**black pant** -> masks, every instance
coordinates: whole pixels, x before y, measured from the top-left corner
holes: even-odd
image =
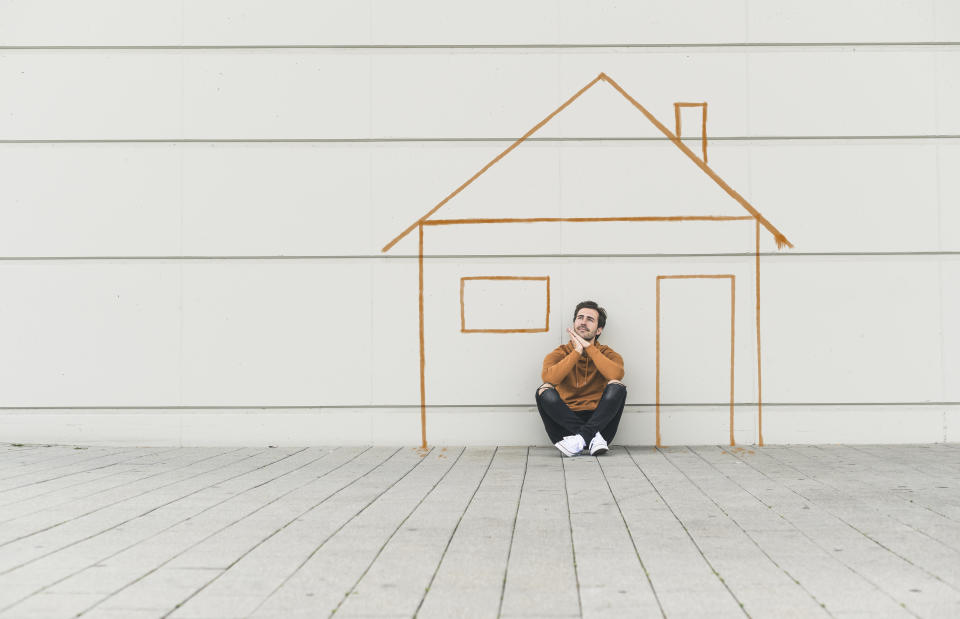
[[[598,431],[608,443],[613,440],[624,408],[627,390],[622,383],[613,383],[606,386],[596,409],[592,411],[572,411],[560,397],[556,389],[552,387],[537,393],[536,400],[539,412],[550,440],[554,443],[559,442],[564,437],[579,433],[588,445]]]

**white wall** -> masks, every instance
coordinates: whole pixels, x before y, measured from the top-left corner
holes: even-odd
[[[420,443],[417,232],[384,254],[381,248],[601,71],[609,75],[672,129],[674,101],[708,101],[709,165],[789,238],[796,248],[779,252],[764,231],[761,248],[763,435],[766,442],[960,441],[960,79],[960,10],[952,0],[817,2],[760,1],[530,2],[350,2],[0,0],[0,441],[159,444]],[[736,439],[751,444],[758,436],[752,221],[719,224],[553,224],[427,228],[425,250],[428,439],[435,443],[545,443],[531,397],[543,355],[559,343],[575,302],[595,296],[612,314],[604,341],[625,354],[630,397],[618,441],[653,443],[655,278],[666,273],[736,273]],[[447,205],[437,217],[503,217],[744,214],[607,84],[601,83]],[[551,275],[551,331],[538,334],[460,334],[457,282],[464,275]],[[726,441],[728,407],[701,381],[676,373],[701,347],[688,342],[669,361],[663,413],[664,443]],[[689,367],[727,371],[712,339],[710,352]]]

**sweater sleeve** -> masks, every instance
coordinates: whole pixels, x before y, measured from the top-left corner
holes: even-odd
[[[575,366],[580,355],[574,350],[567,354],[562,346],[554,350],[546,356],[543,363],[542,376],[543,381],[555,385],[559,384],[572,370]]]
[[[608,347],[602,352],[598,350],[596,345],[592,345],[586,348],[586,352],[596,366],[598,371],[608,380],[621,380],[624,375],[624,366],[622,357],[617,353]]]

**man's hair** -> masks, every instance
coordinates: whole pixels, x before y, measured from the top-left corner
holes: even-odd
[[[598,312],[598,325],[601,329],[605,327],[607,315],[605,309],[600,306],[595,302],[591,300],[587,300],[579,303],[576,307],[573,318],[575,321],[580,310],[585,308],[594,310]],[[599,333],[595,338],[599,340]]]

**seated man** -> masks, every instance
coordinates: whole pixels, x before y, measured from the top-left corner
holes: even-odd
[[[596,344],[606,322],[606,311],[593,301],[584,301],[576,306],[573,329],[567,328],[570,342],[557,348],[546,356],[543,363],[542,378],[545,383],[538,388],[536,400],[547,434],[564,456],[575,456],[589,446],[589,455],[599,455],[605,453],[617,430],[626,399],[626,387],[620,380],[625,375],[622,357],[607,346]]]

